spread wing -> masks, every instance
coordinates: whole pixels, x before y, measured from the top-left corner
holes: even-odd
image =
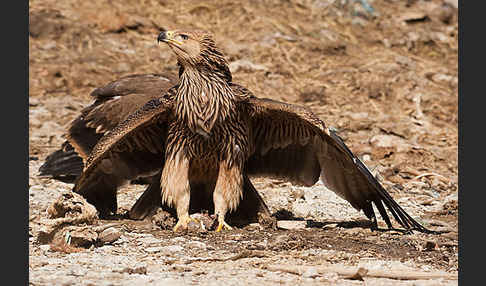
[[[128,181],[141,177],[153,176],[163,167],[165,158],[165,148],[168,126],[172,113],[172,100],[162,97],[148,101],[144,106],[133,113],[125,120],[109,131],[98,141],[87,160],[83,171],[72,190],[82,195],[91,203],[95,205],[102,216],[111,212],[116,212],[117,207],[116,200],[116,191],[118,187]],[[175,87],[167,93],[175,93]]]
[[[41,176],[49,176],[67,182],[72,182],[80,175],[84,165],[83,160],[86,160],[91,151],[106,131],[110,130],[150,100],[157,98],[164,94],[173,86],[177,84],[178,80],[172,76],[168,75],[154,74],[137,74],[123,77],[93,91],[91,95],[95,100],[92,104],[84,108],[81,113],[70,125],[67,134],[67,140],[63,143],[62,148],[48,155],[45,162],[39,169]]]
[[[140,74],[123,77],[110,83],[103,87],[95,89],[90,95],[95,98],[95,102],[83,110],[80,116],[73,121],[68,130],[68,140],[77,152],[85,159],[87,157],[94,146],[105,132],[112,129],[134,112],[140,108],[147,102],[152,99],[160,97],[166,93],[170,88],[177,84],[178,80],[173,77],[168,75],[150,74]]]
[[[268,176],[290,181],[295,184],[310,186],[315,184],[320,178],[324,185],[346,200],[357,210],[362,210],[373,223],[373,228],[377,227],[376,219],[372,204],[374,204],[389,227],[393,228],[384,205],[397,221],[407,230],[413,229],[424,232],[429,232],[402,209],[369,171],[365,165],[350,151],[338,135],[333,131],[326,128],[323,122],[312,113],[309,109],[268,99],[253,98],[248,99],[250,106],[249,112],[252,128],[252,153],[247,163],[246,169],[248,174],[254,176]]]

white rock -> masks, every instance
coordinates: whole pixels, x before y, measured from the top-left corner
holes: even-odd
[[[294,220],[279,220],[281,221],[277,221],[277,227],[280,228],[290,230],[300,229],[304,229],[306,226],[307,222],[303,220],[298,220],[300,221]]]
[[[312,207],[310,204],[303,200],[296,200],[292,205],[292,211],[295,216],[298,217],[306,218],[310,216],[312,211]]]
[[[319,276],[319,274],[315,268],[308,268],[302,275],[303,277],[310,278],[314,278],[318,276]]]
[[[161,242],[161,240],[148,236],[150,237],[146,237],[138,238],[137,241],[138,242],[145,244],[160,244]]]
[[[191,248],[196,248],[207,249],[207,245],[205,243],[197,241],[190,241],[192,242],[188,242],[186,245]]]
[[[401,152],[408,151],[411,147],[411,145],[407,143],[404,139],[397,136],[392,135],[388,135],[380,134],[374,136],[370,139],[370,143],[375,147],[385,147],[383,148],[391,147],[395,147],[397,151],[397,152]]]
[[[153,253],[160,252],[165,249],[163,248],[165,247],[159,246],[157,247],[149,247],[145,248],[145,251],[149,253]]]
[[[184,250],[184,248],[178,245],[170,245],[172,246],[167,246],[163,247],[163,250],[167,252],[171,252],[173,253],[178,252]]]

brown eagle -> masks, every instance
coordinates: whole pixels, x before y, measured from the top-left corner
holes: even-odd
[[[139,204],[142,213],[155,198],[161,198],[163,204],[175,209],[179,220],[174,229],[185,228],[190,219],[190,204],[203,198],[211,203],[218,220],[217,231],[231,228],[225,221],[226,214],[239,208],[246,202],[246,207],[268,211],[249,179],[250,176],[263,176],[283,179],[299,185],[312,186],[320,179],[330,189],[346,200],[357,210],[363,210],[375,229],[377,225],[373,203],[389,227],[393,227],[383,204],[405,229],[431,232],[413,219],[399,206],[356,156],[348,149],[342,140],[307,108],[266,99],[258,99],[246,89],[231,82],[231,77],[226,60],[209,33],[201,31],[167,31],[160,33],[158,40],[167,43],[176,55],[180,66],[179,82],[165,93],[150,100],[98,139],[86,161],[83,172],[77,180],[73,190],[81,194],[102,213],[116,212],[116,189],[127,181],[142,177],[156,178],[135,205]]]
[[[123,77],[93,91],[90,95],[94,98],[94,102],[82,110],[80,115],[71,122],[67,134],[67,140],[62,144],[62,148],[48,155],[43,165],[39,168],[40,176],[53,178],[64,182],[71,183],[75,182],[82,172],[84,164],[92,150],[101,137],[120,123],[150,100],[158,98],[169,92],[170,88],[178,85],[178,78],[169,74],[136,74]],[[146,191],[140,197],[128,213],[128,217],[132,219],[143,219],[153,210],[161,205],[160,178],[160,171],[154,175],[140,174],[135,182],[149,184]],[[271,220],[269,211],[263,200],[252,185],[245,185],[246,191],[237,210],[230,215],[231,221],[246,223],[253,221]],[[97,188],[108,197],[97,197],[87,196],[88,201],[96,205],[101,216],[104,217],[117,211],[117,201],[112,196],[121,185],[108,179],[106,183],[98,183]],[[192,196],[191,205],[192,212],[212,211],[214,207],[212,203],[212,198],[201,196],[197,192]],[[233,90],[238,93],[250,92],[244,88],[231,82],[231,74],[227,69],[226,76]],[[163,203],[162,208],[175,215],[175,210]]]

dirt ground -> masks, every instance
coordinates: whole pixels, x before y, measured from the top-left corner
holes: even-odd
[[[367,0],[374,9],[372,14],[358,1],[302,0],[229,1],[117,0],[86,1],[29,0],[29,19],[29,279],[31,285],[269,285],[277,284],[338,285],[457,285],[457,278],[409,279],[368,275],[351,276],[324,267],[364,267],[370,272],[403,273],[416,272],[458,274],[458,18],[457,1],[439,0]],[[49,153],[60,147],[66,127],[91,100],[88,94],[95,88],[127,74],[177,72],[175,57],[165,45],[157,45],[156,37],[162,29],[198,28],[211,31],[228,58],[235,82],[245,85],[256,95],[308,106],[329,126],[335,127],[348,145],[374,172],[388,191],[409,214],[427,227],[447,231],[440,235],[415,233],[405,235],[396,231],[370,232],[364,215],[319,184],[310,188],[296,187],[284,182],[261,179],[252,180],[274,214],[282,221],[278,230],[262,229],[256,224],[221,233],[198,231],[179,234],[163,229],[152,221],[96,220],[87,225],[92,228],[109,228],[117,235],[112,242],[64,251],[38,239],[50,205],[62,194],[71,190],[72,185],[37,176],[39,167]],[[128,210],[145,187],[131,184],[119,191],[119,214]]]

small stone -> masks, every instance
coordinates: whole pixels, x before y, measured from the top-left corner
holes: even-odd
[[[338,225],[337,223],[333,223],[331,224],[327,224],[323,226],[323,229],[327,229],[330,230],[328,229],[333,229],[337,227]]]
[[[32,107],[38,106],[40,103],[39,99],[35,98],[29,97],[29,106]]]
[[[145,251],[149,253],[155,253],[160,252],[165,249],[164,248],[164,247],[159,246],[157,247],[149,247],[145,248]]]
[[[195,248],[206,249],[207,247],[208,246],[204,243],[197,241],[192,241],[186,244],[186,245],[191,248]]]
[[[319,274],[315,268],[308,268],[307,271],[306,269],[302,275],[303,277],[308,278],[314,278],[318,276],[319,276]]]
[[[446,74],[438,73],[436,74],[434,74],[431,79],[435,82],[439,83],[442,82],[449,83],[454,81],[454,77]]]
[[[98,237],[99,241],[103,243],[104,244],[111,243],[115,241],[120,238],[121,234],[121,232],[117,229],[113,227],[110,227],[99,233]]]
[[[412,11],[408,12],[402,13],[400,17],[399,16],[399,20],[408,23],[418,22],[421,21],[425,21],[428,19],[428,15],[422,12],[416,11]]]
[[[176,237],[170,240],[173,242],[182,243],[184,243],[186,242],[186,239],[182,237]]]
[[[162,241],[153,237],[149,236],[150,237],[146,237],[138,238],[137,241],[138,242],[145,244],[149,244],[147,245],[154,244],[160,244],[161,242]]]
[[[312,211],[312,207],[311,204],[303,200],[296,200],[292,205],[292,213],[297,217],[301,217],[305,218],[310,216]]]
[[[178,252],[184,250],[184,248],[180,246],[176,245],[170,245],[172,246],[167,246],[163,247],[163,249],[165,252],[169,252],[173,253]]]
[[[411,148],[410,144],[407,143],[406,140],[397,136],[391,135],[378,134],[378,135],[373,136],[370,140],[371,145],[375,147],[390,148],[396,148],[397,153],[398,152],[402,152],[407,151]]]
[[[303,229],[306,227],[307,223],[307,222],[303,220],[299,221],[293,220],[280,220],[282,221],[277,221],[277,227],[283,229],[292,230],[299,229]]]
[[[147,267],[144,265],[138,265],[140,266],[128,267],[122,270],[122,273],[137,274],[141,274],[146,275],[147,273]]]

